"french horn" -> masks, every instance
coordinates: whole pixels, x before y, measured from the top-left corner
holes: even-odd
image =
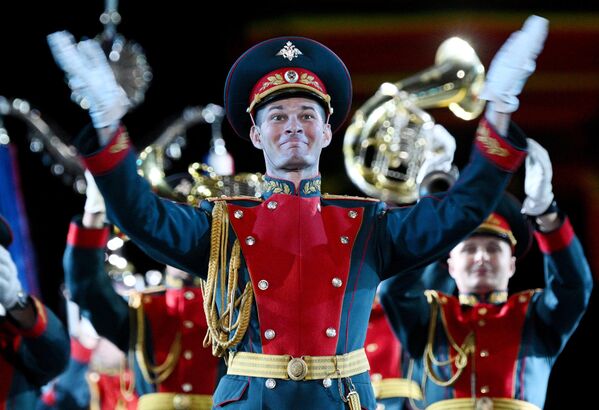
[[[343,147],[345,167],[352,182],[366,194],[387,201],[405,204],[417,201],[419,187],[415,179],[423,162],[427,146],[426,132],[430,131],[434,125],[434,120],[425,109],[447,107],[458,117],[467,121],[478,117],[484,108],[484,101],[477,99],[484,80],[484,68],[474,50],[467,42],[457,37],[453,37],[444,41],[437,50],[434,65],[403,80],[393,83],[383,83],[375,94],[356,111],[345,133]]]

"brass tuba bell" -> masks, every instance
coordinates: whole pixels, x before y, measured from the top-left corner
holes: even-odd
[[[212,132],[211,144],[217,153],[223,154],[226,150],[221,132],[221,125],[224,118],[224,108],[215,104],[210,105],[186,108],[181,116],[167,126],[157,139],[140,153],[137,160],[137,172],[146,179],[158,195],[180,202],[196,205],[203,199],[211,197],[244,195],[259,197],[263,189],[263,182],[262,175],[258,173],[240,173],[233,175],[221,175],[213,167],[201,162],[192,163],[181,179],[179,175],[166,176],[166,155],[176,160],[186,140],[186,130],[198,124],[210,124]]]
[[[484,68],[472,47],[465,41],[457,37],[452,37],[441,44],[436,53],[435,65],[397,83],[383,83],[377,92],[356,111],[345,133],[343,148],[346,170],[351,180],[365,193],[385,201],[389,200],[399,203],[411,203],[418,199],[418,187],[416,177],[423,162],[427,148],[426,133],[435,125],[432,118],[424,109],[447,107],[458,117],[465,120],[475,119],[482,112],[485,102],[477,98],[484,81]]]

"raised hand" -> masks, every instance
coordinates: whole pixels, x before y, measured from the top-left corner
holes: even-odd
[[[456,148],[455,138],[440,124],[435,124],[431,130],[425,134],[427,148],[425,154],[425,158],[416,178],[416,183],[420,184],[425,176],[435,171],[441,171],[447,173],[451,170]]]
[[[114,127],[127,112],[131,104],[124,90],[118,84],[113,72],[99,43],[94,40],[87,40],[77,43],[71,34],[65,30],[47,35],[48,43],[53,56],[58,65],[66,74],[70,88],[86,98],[89,104],[89,112],[93,124],[96,129],[108,127]]]
[[[23,289],[18,278],[17,269],[15,264],[8,250],[2,246],[0,246],[0,305],[7,310],[15,306],[18,300],[18,293]]]
[[[521,30],[514,32],[502,46],[496,54],[491,63],[488,71],[483,89],[480,95],[481,99],[489,101],[492,105],[491,109],[501,113],[511,113],[517,110],[519,103],[518,96],[522,90],[528,78],[535,70],[537,57],[542,50],[548,31],[548,20],[532,14],[525,22]]]
[[[522,213],[532,216],[537,216],[543,214],[550,206],[554,198],[552,187],[552,165],[547,151],[538,143],[534,140],[527,138],[528,148],[528,154],[525,161],[525,177],[524,188],[526,197],[523,202]]]

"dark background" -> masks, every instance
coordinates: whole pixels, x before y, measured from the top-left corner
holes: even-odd
[[[137,149],[141,150],[188,106],[222,104],[222,89],[229,67],[241,52],[261,39],[278,35],[304,35],[322,41],[338,53],[352,73],[355,94],[353,108],[357,109],[382,81],[397,81],[432,65],[437,46],[451,35],[462,35],[472,43],[485,67],[510,32],[519,28],[528,14],[541,14],[552,22],[545,49],[539,58],[537,71],[527,84],[521,97],[522,106],[513,117],[526,132],[547,148],[554,164],[554,190],[562,208],[569,214],[595,272],[599,272],[598,242],[595,232],[599,225],[599,174],[597,145],[599,100],[599,15],[590,4],[507,1],[491,3],[463,1],[450,6],[441,1],[417,2],[408,7],[402,2],[380,1],[361,2],[328,0],[316,3],[294,3],[269,2],[235,5],[223,2],[212,4],[175,0],[163,3],[136,0],[119,2],[122,21],[117,31],[143,47],[154,76],[143,102],[124,119]],[[66,1],[39,4],[6,2],[1,5],[0,96],[26,99],[67,143],[89,122],[86,114],[70,101],[70,92],[48,50],[44,37],[53,31],[67,29],[77,37],[93,37],[103,30],[98,18],[104,6],[102,1]],[[42,299],[64,319],[59,288],[63,276],[61,259],[70,218],[82,211],[85,198],[48,171],[48,158],[29,151],[26,127],[22,122],[8,118],[4,120],[18,153],[23,189],[37,261]],[[595,378],[585,376],[599,365],[592,336],[598,316],[596,291],[586,315],[554,368],[545,409],[588,408],[592,401]],[[325,192],[361,195],[345,174],[341,149],[343,129],[325,152],[321,164]],[[457,119],[442,108],[428,111],[457,138],[456,163],[461,167],[466,163],[477,121],[465,122]],[[225,126],[224,133],[229,151],[235,157],[237,171],[263,172],[262,156]],[[520,263],[510,291],[543,286],[542,260],[536,248]],[[189,131],[185,156],[168,173],[200,159],[207,149],[210,136],[208,127],[199,126]],[[131,246],[127,254],[140,272],[160,266],[148,260]],[[522,199],[522,171],[516,174],[509,190]]]

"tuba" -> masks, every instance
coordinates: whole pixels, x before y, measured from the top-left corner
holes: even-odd
[[[483,111],[484,101],[477,98],[484,82],[484,68],[475,52],[467,42],[457,37],[452,37],[441,44],[436,53],[435,65],[397,83],[383,83],[377,92],[356,111],[345,133],[343,147],[345,166],[350,179],[365,193],[385,201],[389,200],[399,203],[410,203],[417,200],[419,187],[415,179],[423,162],[427,146],[426,134],[434,125],[434,120],[424,109],[447,107],[459,118],[469,120],[476,118]]]
[[[259,197],[263,190],[263,184],[262,175],[258,173],[240,173],[232,175],[219,175],[213,167],[201,162],[192,163],[187,170],[187,174],[167,176],[165,171],[168,158],[175,159],[180,158],[180,153],[185,144],[187,129],[199,124],[210,124],[212,133],[211,144],[211,151],[215,151],[219,155],[224,155],[226,150],[221,132],[221,127],[224,116],[224,108],[214,104],[203,106],[189,107],[184,110],[181,116],[167,126],[157,139],[140,153],[137,160],[138,173],[146,179],[158,195],[180,202],[196,205],[203,199],[211,197],[244,195]]]

